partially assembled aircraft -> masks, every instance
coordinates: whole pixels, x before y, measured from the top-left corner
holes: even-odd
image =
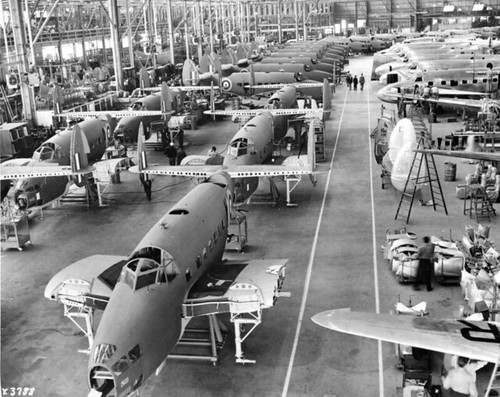
[[[495,345],[500,346],[500,323],[491,321],[474,321],[463,319],[435,319],[428,317],[381,314],[362,312],[354,312],[347,308],[325,311],[315,315],[311,318],[316,324],[335,331],[389,342],[397,343],[444,353],[462,356],[477,360],[495,363],[500,359],[499,350],[492,347]]]
[[[109,118],[88,119],[58,133],[47,140],[36,150],[31,159],[16,159],[4,162],[0,166],[0,179],[5,180],[17,180],[14,189],[14,202],[22,211],[46,206],[66,193],[69,183],[73,180],[82,187],[85,182],[82,176],[91,172],[95,169],[87,165],[99,161],[105,153],[109,137],[111,136],[115,124],[113,119]]]
[[[274,306],[283,285],[287,260],[222,261],[233,209],[234,182],[226,172],[220,170],[198,185],[175,205],[152,227],[129,256],[95,255],[77,262],[55,275],[46,286],[45,297],[82,310],[104,309],[95,337],[91,326],[89,331],[90,353],[88,361],[88,383],[91,390],[89,397],[124,397],[139,391],[153,373],[159,373],[192,317],[230,313],[238,336],[242,315],[256,312],[252,326],[261,322],[261,310]],[[237,362],[245,363],[254,362],[243,358],[239,339],[237,337]]]
[[[200,158],[202,165],[188,165],[172,166],[148,165],[145,151],[143,147],[143,139],[139,139],[138,150],[138,165],[130,168],[131,172],[149,175],[172,175],[194,177],[206,177],[219,170],[223,169],[236,179],[235,198],[237,203],[241,204],[248,200],[257,188],[260,177],[272,177],[277,176],[294,177],[296,184],[300,181],[301,175],[309,175],[315,185],[314,174],[315,160],[314,139],[313,135],[316,121],[310,122],[307,140],[307,155],[290,156],[278,165],[276,161],[271,164],[266,163],[271,159],[275,143],[285,138],[287,130],[283,125],[284,117],[294,114],[320,113],[329,111],[331,104],[331,91],[326,81],[323,88],[325,98],[323,103],[324,109],[293,109],[293,104],[296,100],[295,89],[293,85],[282,88],[269,101],[270,105],[268,109],[211,112],[211,114],[227,114],[245,116],[257,115],[248,121],[235,135],[228,144],[227,154],[219,165],[210,165],[206,156]],[[287,184],[287,204],[290,205],[290,190]],[[147,194],[146,179],[142,179]]]
[[[167,123],[170,118],[177,110],[178,106],[183,100],[184,93],[171,89],[164,81],[160,88],[144,88],[134,90],[133,95],[138,93],[148,93],[133,102],[128,110],[115,111],[111,110],[99,111],[69,112],[65,112],[58,114],[58,116],[70,118],[85,118],[103,116],[110,116],[119,120],[114,130],[113,137],[123,142],[136,142],[139,126],[141,122],[145,129],[146,135],[146,140],[149,139],[151,132],[151,123],[162,120]]]

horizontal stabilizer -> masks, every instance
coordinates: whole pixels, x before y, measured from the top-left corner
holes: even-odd
[[[449,319],[451,320],[435,319],[428,317],[421,317],[360,312],[353,312],[349,309],[335,309],[316,314],[311,318],[315,323],[329,329],[339,332],[390,342],[451,354],[463,356],[482,361],[495,362],[499,359],[500,331],[500,323]]]
[[[84,304],[86,295],[91,295],[105,298],[109,298],[116,282],[116,277],[109,278],[109,273],[107,278],[101,278],[100,275],[113,268],[119,267],[115,273],[120,274],[121,268],[126,263],[127,257],[107,255],[93,255],[69,265],[53,276],[45,288],[44,295],[48,300],[57,300],[63,302],[72,302],[75,304]]]

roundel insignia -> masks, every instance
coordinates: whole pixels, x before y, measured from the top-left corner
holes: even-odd
[[[226,91],[230,91],[232,87],[231,81],[228,79],[224,79],[222,82],[222,89]]]

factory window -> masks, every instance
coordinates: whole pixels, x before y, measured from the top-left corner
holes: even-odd
[[[118,347],[114,346],[116,345],[103,343],[96,346],[94,350],[94,355],[93,359],[94,363],[99,364],[103,364],[107,362],[112,356]]]
[[[122,356],[111,368],[112,372],[113,372],[117,375],[120,375],[127,370],[128,370],[129,366],[128,364],[127,357],[126,356]]]
[[[142,355],[142,350],[140,345],[138,344],[135,346],[129,351],[128,356],[131,361],[132,364],[136,362]]]

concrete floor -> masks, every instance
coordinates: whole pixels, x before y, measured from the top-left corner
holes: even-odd
[[[229,258],[240,255],[251,259],[270,258],[289,258],[284,290],[292,293],[291,298],[280,298],[275,308],[265,312],[263,322],[243,344],[245,357],[258,360],[256,364],[243,366],[234,363],[234,334],[227,320],[230,332],[217,366],[206,363],[177,360],[169,361],[159,376],[148,379],[141,395],[146,397],[169,396],[389,396],[396,396],[396,388],[402,384],[402,372],[397,369],[393,345],[333,332],[315,325],[310,319],[313,314],[327,309],[350,307],[354,310],[389,312],[400,298],[402,302],[426,300],[432,317],[451,317],[457,315],[459,306],[464,303],[460,286],[435,284],[434,291],[415,294],[410,285],[400,285],[389,270],[380,248],[385,242],[385,229],[404,227],[404,222],[394,220],[399,194],[392,189],[381,189],[380,169],[373,158],[370,132],[375,127],[381,104],[376,98],[378,83],[368,81],[364,92],[346,90],[345,85],[339,86],[334,96],[334,111],[326,126],[327,162],[322,164],[331,170],[320,175],[316,188],[305,179],[292,194],[297,207],[275,206],[248,206],[249,243],[244,253],[227,253]],[[21,252],[11,250],[2,252],[1,303],[1,388],[18,387],[35,388],[34,396],[78,397],[87,395],[86,370],[87,356],[76,351],[85,347],[86,341],[63,315],[61,306],[42,297],[45,285],[56,272],[74,262],[92,254],[127,255],[160,216],[193,187],[193,183],[186,178],[156,177],[153,186],[153,201],[147,201],[137,177],[123,172],[121,184],[114,185],[106,197],[110,206],[90,210],[69,205],[44,211],[44,218],[31,221],[32,246]],[[461,239],[466,224],[476,226],[475,220],[463,215],[463,201],[456,199],[455,188],[474,167],[457,159],[457,182],[443,182],[445,158],[436,158],[449,214],[418,205],[414,207],[408,229],[420,237],[426,234]],[[187,131],[188,154],[204,153],[214,144],[221,153],[238,125],[227,121],[214,124],[208,123],[194,131]],[[371,75],[371,56],[360,56],[352,59],[348,68],[353,74]],[[433,123],[434,138],[460,128],[460,124]],[[499,238],[498,218],[492,217],[490,236],[494,242]],[[479,389],[482,394],[491,366],[479,373]],[[157,161],[166,161],[162,154],[156,153]],[[277,183],[284,194],[284,183]]]

